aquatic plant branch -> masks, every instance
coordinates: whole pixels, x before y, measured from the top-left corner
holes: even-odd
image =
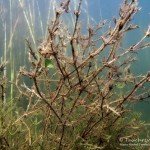
[[[142,79],[140,80],[142,81],[140,81],[134,85],[133,89],[132,89],[128,95],[124,97],[121,103],[120,102],[116,108],[121,107],[121,105],[131,97],[137,90],[138,89],[142,86],[143,86],[144,82],[145,84],[147,80],[148,82],[150,78],[150,74],[147,75],[147,76]]]
[[[76,17],[75,21],[75,25],[72,37],[70,42],[71,46],[73,60],[75,69],[77,73],[78,81],[79,79],[79,84],[81,85],[82,80],[79,74],[79,71],[77,67],[77,54],[76,56],[77,51],[76,53],[77,49],[75,48],[76,40],[77,42],[77,37],[74,37],[78,35],[76,35],[78,24],[80,13],[82,0],[80,0],[77,11],[74,13]]]
[[[47,104],[56,116],[61,123],[63,123],[63,122],[56,111],[55,110],[52,106],[42,95],[38,87],[36,78],[34,77],[33,79],[37,92],[43,101],[43,102]]]
[[[109,147],[112,139],[105,139],[109,132],[112,137],[116,130],[116,139],[120,136],[118,132],[119,130],[123,132],[131,129],[122,129],[122,122],[124,121],[124,117],[129,113],[125,106],[126,104],[149,99],[149,90],[147,90],[147,85],[150,81],[149,74],[136,76],[132,71],[131,67],[136,59],[136,53],[141,50],[150,46],[149,42],[147,42],[149,35],[149,28],[143,37],[134,44],[128,46],[128,48],[120,47],[126,33],[139,28],[131,23],[133,17],[138,11],[137,1],[125,1],[121,7],[119,13],[119,17],[114,19],[114,25],[108,27],[106,21],[102,21],[95,26],[89,26],[86,32],[83,34],[80,18],[82,0],[79,0],[77,9],[74,13],[74,25],[71,30],[65,23],[65,19],[62,18],[66,13],[71,14],[70,8],[72,8],[70,0],[65,0],[55,10],[55,15],[48,28],[47,35],[39,45],[37,49],[33,49],[30,41],[27,41],[27,46],[29,50],[29,62],[31,65],[29,69],[21,68],[20,73],[17,78],[16,85],[19,92],[22,95],[29,101],[29,108],[25,109],[28,118],[30,118],[30,112],[39,107],[45,111],[39,112],[40,128],[42,128],[42,134],[38,136],[45,139],[40,143],[41,147],[46,144],[59,149],[83,149],[79,146],[91,144],[94,148],[94,139],[97,146],[105,145]],[[22,78],[23,76],[28,77],[31,81],[30,83],[26,83],[26,79]],[[101,28],[105,28],[106,32],[101,32]],[[49,62],[48,66],[46,63],[47,59]],[[45,117],[42,121],[41,115]],[[127,126],[131,123],[127,122]],[[38,137],[34,142],[38,141]],[[70,142],[74,140],[74,144]]]

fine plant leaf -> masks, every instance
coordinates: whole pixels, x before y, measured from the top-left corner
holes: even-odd
[[[54,68],[54,65],[51,59],[45,59],[45,67],[50,68]]]
[[[124,82],[120,82],[116,84],[116,87],[120,89],[124,88],[125,87],[125,83]]]

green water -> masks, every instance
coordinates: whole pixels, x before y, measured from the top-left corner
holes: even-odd
[[[6,58],[9,62],[7,70],[7,75],[10,79],[14,80],[15,76],[12,74],[17,72],[20,66],[27,64],[27,49],[25,45],[25,40],[26,38],[30,40],[35,49],[39,43],[41,39],[43,39],[46,34],[47,28],[49,21],[53,16],[55,1],[51,0],[21,0],[23,1],[15,0],[1,0],[0,5],[3,11],[1,12],[0,21],[0,57]],[[118,13],[118,9],[121,3],[120,0],[87,0],[87,4],[84,0],[83,3],[82,12],[82,19],[84,20],[82,23],[84,26],[83,30],[86,30],[86,25],[90,24],[94,25],[97,22],[103,19],[110,20],[112,16],[116,16]],[[134,43],[142,37],[147,28],[150,23],[150,9],[149,11],[150,1],[148,0],[140,0],[139,6],[143,9],[137,14],[133,20],[134,23],[139,25],[140,29],[132,32],[128,34],[123,42],[123,46],[127,46]],[[135,74],[143,74],[150,70],[150,49],[148,48],[141,51],[137,54],[138,61],[133,65],[132,69]],[[148,100],[146,102],[142,102],[134,106],[134,109],[137,111],[142,112],[142,119],[146,121],[150,121],[150,116],[149,118],[150,110],[150,104]],[[67,25],[71,26],[73,20],[70,15],[63,19],[67,22]],[[74,0],[71,7],[76,6],[74,5],[78,2]]]

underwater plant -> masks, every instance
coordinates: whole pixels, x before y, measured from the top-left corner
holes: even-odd
[[[136,75],[132,72],[131,67],[135,60],[135,53],[145,48],[150,46],[150,43],[146,41],[150,35],[150,26],[145,34],[140,40],[126,48],[121,47],[121,43],[125,35],[129,32],[138,28],[138,26],[131,24],[132,17],[139,11],[137,0],[133,0],[129,1],[125,0],[119,11],[119,17],[113,19],[115,24],[110,27],[107,26],[107,21],[102,21],[95,26],[89,26],[86,33],[82,32],[83,27],[80,19],[82,0],[79,0],[78,6],[74,13],[75,21],[71,30],[63,20],[62,15],[70,13],[69,6],[71,2],[70,0],[63,1],[55,12],[55,18],[51,21],[47,31],[47,35],[40,44],[37,49],[32,47],[30,40],[26,40],[29,51],[29,59],[30,66],[26,67],[21,67],[17,76],[15,87],[18,91],[16,95],[16,100],[13,109],[13,116],[9,121],[5,116],[2,120],[10,123],[1,130],[1,135],[0,142],[4,150],[7,146],[13,149],[36,149],[51,150],[49,149],[67,150],[76,149],[74,150],[101,149],[111,150],[118,149],[123,149],[120,139],[128,139],[138,137],[144,127],[144,123],[139,120],[139,114],[134,114],[130,108],[133,103],[145,100],[150,97],[150,91],[149,87],[150,77],[150,73],[143,75]],[[103,29],[107,30],[104,32],[99,32]],[[135,149],[135,147],[127,147],[131,149]],[[3,97],[3,92],[1,92]]]

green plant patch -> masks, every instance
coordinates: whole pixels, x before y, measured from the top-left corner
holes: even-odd
[[[50,59],[45,59],[45,67],[50,68],[54,68],[54,65],[52,60]]]

